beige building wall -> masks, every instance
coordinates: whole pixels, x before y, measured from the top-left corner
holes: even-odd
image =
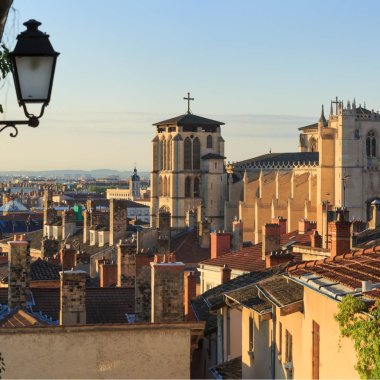
[[[313,361],[312,352],[313,320],[320,326],[319,364],[319,379],[355,379],[360,378],[354,367],[356,363],[356,354],[353,343],[349,338],[340,338],[339,326],[334,317],[338,310],[336,301],[305,287],[304,292],[304,313],[298,312],[281,317],[280,309],[276,307],[275,378],[284,378],[303,379],[312,378],[312,365]],[[255,326],[254,335],[254,359],[248,353],[247,347],[249,340],[249,317],[253,312],[248,309],[244,309],[242,315],[242,360],[243,378],[271,378],[271,372],[271,337],[273,333],[273,318],[268,321],[259,321],[258,313],[254,313]],[[285,370],[286,356],[286,342],[285,333],[287,329],[292,336],[292,372]],[[282,326],[282,337],[280,340],[280,322]]]
[[[5,371],[2,375],[6,378],[27,378],[31,379],[44,378],[95,378],[190,378],[191,334],[191,329],[202,330],[204,324],[196,323],[179,323],[175,324],[154,324],[103,326],[58,327],[38,327],[18,329],[0,329],[1,352],[5,363]]]

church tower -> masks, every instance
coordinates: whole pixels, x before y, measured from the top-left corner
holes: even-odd
[[[151,174],[151,227],[159,227],[161,217],[170,217],[170,227],[175,228],[186,228],[186,215],[191,212],[197,213],[197,221],[207,218],[213,228],[223,228],[224,217],[223,212],[226,198],[227,178],[224,167],[224,141],[221,135],[221,127],[224,123],[195,115],[190,112],[190,100],[195,100],[189,96],[183,99],[188,100],[188,108],[187,113],[176,117],[153,124],[156,128],[156,134],[153,140],[153,168]]]

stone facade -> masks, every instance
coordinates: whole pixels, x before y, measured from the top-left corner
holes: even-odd
[[[150,264],[153,259],[153,256],[148,254],[139,252],[136,256],[136,269],[135,292],[135,308],[136,320],[139,322],[151,322],[151,268]]]
[[[341,100],[335,110],[331,107],[330,117],[326,120],[323,110],[319,122],[300,128],[300,153],[285,153],[278,159],[271,154],[232,164],[227,169],[228,173],[241,176],[243,181],[235,182],[229,181],[229,196],[225,212],[226,217],[225,226],[230,231],[233,213],[244,222],[243,240],[257,243],[262,240],[262,226],[275,217],[281,216],[287,219],[287,233],[296,230],[300,219],[304,218],[311,221],[317,221],[317,228],[325,243],[327,236],[327,226],[323,226],[323,211],[326,206],[333,209],[344,207],[348,209],[352,219],[366,221],[370,220],[370,203],[379,198],[380,174],[380,114],[349,102],[346,107]]]

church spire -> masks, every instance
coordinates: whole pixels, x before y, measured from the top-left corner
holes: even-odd
[[[334,115],[333,114],[333,105],[331,100],[330,109],[330,116]]]
[[[324,107],[322,103],[321,117],[320,115],[319,123],[324,127],[328,126],[327,125],[327,122],[325,117],[324,114]]]

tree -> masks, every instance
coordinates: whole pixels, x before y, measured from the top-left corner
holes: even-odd
[[[355,297],[351,295],[347,295],[338,306],[338,313],[335,315],[335,319],[339,324],[341,336],[353,339],[355,349],[357,356],[357,362],[355,368],[358,372],[361,378],[366,379],[380,379],[380,303],[378,302],[369,309],[363,301],[361,297]]]

